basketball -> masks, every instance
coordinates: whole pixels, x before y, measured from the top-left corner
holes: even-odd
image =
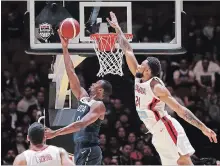
[[[78,21],[72,18],[67,18],[61,22],[60,27],[60,31],[62,36],[67,39],[71,39],[76,37],[76,35],[77,37],[80,31],[80,26]]]

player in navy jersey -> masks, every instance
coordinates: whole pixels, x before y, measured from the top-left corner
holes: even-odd
[[[47,139],[50,139],[60,135],[63,135],[73,133],[73,139],[75,144],[74,151],[74,156],[76,165],[100,165],[102,160],[102,154],[101,150],[99,146],[99,132],[102,120],[104,120],[106,109],[102,101],[109,97],[112,92],[112,86],[108,81],[104,80],[100,80],[95,83],[93,83],[89,90],[89,95],[85,89],[80,86],[79,80],[75,72],[73,63],[72,62],[68,50],[68,40],[63,38],[58,31],[61,40],[63,51],[64,61],[66,69],[70,84],[70,88],[77,99],[78,99],[79,103],[75,117],[75,121],[71,124],[63,128],[53,131],[49,129],[46,130],[46,135]]]

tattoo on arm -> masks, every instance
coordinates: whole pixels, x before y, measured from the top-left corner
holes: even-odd
[[[183,119],[192,125],[196,127],[201,130],[204,128],[204,124],[193,114],[190,110],[182,106],[181,107],[183,108],[178,108],[183,110],[183,114],[180,115]]]
[[[121,29],[117,29],[116,31],[118,35],[118,40],[119,44],[123,51],[124,52],[128,51],[132,51],[132,48],[130,44],[126,38],[124,34]]]

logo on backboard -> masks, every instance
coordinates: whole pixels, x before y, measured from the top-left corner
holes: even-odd
[[[42,39],[46,42],[47,42],[47,40],[53,33],[52,25],[47,23],[41,23],[43,24],[39,24],[39,34]]]

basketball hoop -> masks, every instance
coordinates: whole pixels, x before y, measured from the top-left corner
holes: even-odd
[[[116,44],[117,38],[117,34],[113,33],[105,34],[101,34],[98,33],[90,35],[90,38],[93,42],[94,40],[94,49],[98,58],[100,66],[99,72],[98,72],[97,76],[102,77],[107,74],[112,74],[116,75],[117,74],[121,76],[123,75],[122,66],[123,56],[123,52]],[[130,34],[125,34],[125,37],[128,39],[132,39],[134,35]]]

